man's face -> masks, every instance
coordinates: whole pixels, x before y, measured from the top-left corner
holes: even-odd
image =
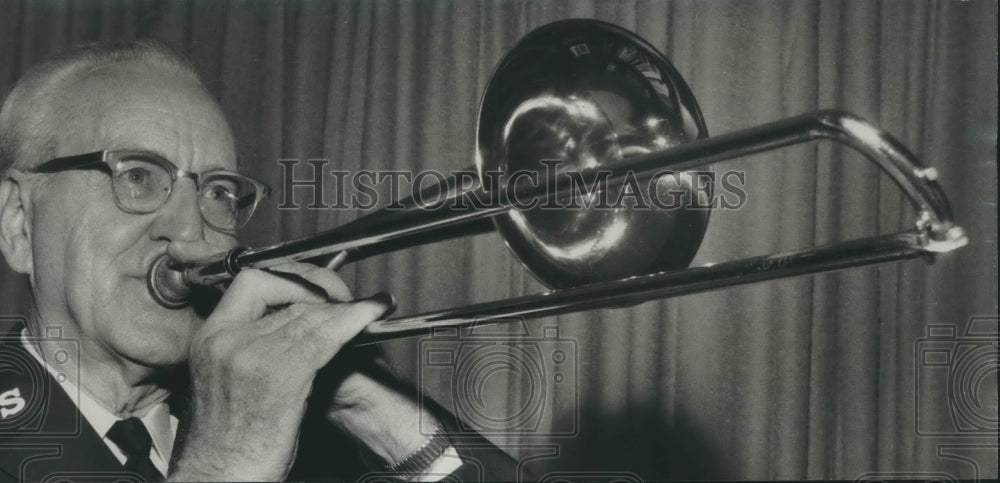
[[[81,170],[50,174],[32,195],[31,229],[34,291],[42,325],[62,327],[64,337],[78,337],[89,357],[127,360],[150,366],[167,366],[186,361],[191,335],[201,322],[192,309],[168,310],[158,305],[147,293],[145,277],[151,262],[173,243],[194,242],[220,252],[236,245],[234,239],[207,226],[201,219],[194,182],[184,177],[177,181],[169,200],[159,210],[148,214],[129,214],[116,207],[109,176],[101,171]],[[180,168],[198,173],[214,168],[235,169],[234,144],[230,128],[213,100],[199,86],[164,69],[146,66],[122,65],[96,70],[71,89],[65,115],[56,127],[55,157],[118,149],[155,151]]]

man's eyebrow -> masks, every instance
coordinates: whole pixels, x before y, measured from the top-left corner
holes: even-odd
[[[204,173],[212,171],[220,171],[237,172],[237,170],[232,169],[219,165],[215,165],[217,166],[211,166],[207,168],[200,171],[202,173]]]
[[[176,161],[159,150],[147,148],[125,146],[125,147],[110,149],[107,151],[131,151],[149,153],[158,156],[163,159],[165,159],[176,165]],[[229,169],[223,165],[210,165],[210,166],[200,171],[201,172],[219,170],[234,171]]]
[[[109,149],[107,151],[127,151],[140,152],[152,154],[164,159],[169,160],[173,163],[173,160],[162,152],[158,150],[142,147],[137,147],[125,145],[125,146]]]

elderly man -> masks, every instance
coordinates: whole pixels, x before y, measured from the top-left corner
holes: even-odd
[[[330,477],[364,459],[369,470],[391,472],[405,479],[433,480],[445,474],[513,479],[512,461],[494,449],[476,461],[464,454],[461,459],[443,427],[429,435],[420,428],[436,418],[406,392],[333,356],[366,325],[392,309],[386,294],[356,301],[335,273],[312,265],[289,264],[272,271],[247,270],[240,274],[205,318],[192,308],[166,309],[149,297],[144,279],[152,260],[165,253],[178,262],[192,262],[236,246],[234,235],[266,193],[262,184],[236,172],[234,139],[225,118],[188,63],[156,43],[138,42],[124,45],[88,46],[35,67],[13,88],[0,113],[0,162],[4,175],[0,189],[0,249],[12,269],[27,275],[33,299],[26,329],[5,340],[1,349],[43,368],[37,371],[0,371],[0,391],[14,404],[5,408],[4,420],[13,421],[33,401],[45,400],[35,428],[22,434],[5,424],[0,435],[0,477],[31,480],[105,478],[120,473],[147,480],[278,480],[287,477]],[[347,434],[356,446],[314,445],[326,432]],[[328,378],[331,394],[311,394],[318,373]],[[303,463],[304,455],[324,460]]]

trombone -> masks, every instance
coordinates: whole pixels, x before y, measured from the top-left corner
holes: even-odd
[[[173,308],[187,305],[194,286],[215,285],[233,278],[241,269],[270,267],[293,261],[319,261],[332,268],[380,254],[422,244],[496,230],[519,261],[551,291],[372,322],[355,342],[361,344],[405,337],[435,327],[506,321],[628,305],[750,283],[920,257],[932,262],[937,254],[949,252],[969,243],[964,230],[954,223],[948,201],[936,180],[936,169],[924,166],[901,142],[866,121],[846,112],[827,110],[801,115],[710,138],[697,102],[683,78],[663,55],[633,32],[596,20],[572,19],[548,24],[526,35],[501,61],[487,86],[478,115],[476,170],[480,180],[465,187],[455,176],[398,203],[402,208],[383,209],[331,230],[308,237],[259,248],[236,248],[198,266],[176,267],[165,255],[152,264],[147,278],[150,294],[162,305]],[[569,210],[519,209],[524,200],[572,199],[582,182],[606,190],[620,188],[631,179],[645,182],[653,194],[666,189],[689,201],[699,198],[699,189],[687,174],[702,166],[817,140],[828,140],[856,150],[890,177],[916,207],[917,217],[912,230],[687,269],[701,243],[711,211],[692,203],[667,209],[586,208]],[[509,181],[501,190],[482,181],[492,172]],[[560,160],[555,171],[550,170],[545,160]]]

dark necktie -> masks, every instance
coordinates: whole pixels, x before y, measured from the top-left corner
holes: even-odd
[[[133,417],[117,421],[110,429],[107,434],[108,438],[118,446],[127,458],[124,466],[127,471],[134,472],[149,482],[162,482],[164,478],[153,464],[149,456],[152,445],[151,436],[140,419]]]

